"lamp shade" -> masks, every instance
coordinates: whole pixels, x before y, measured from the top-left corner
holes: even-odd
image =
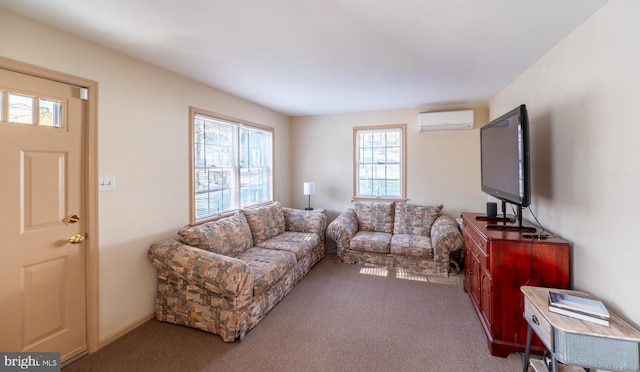
[[[316,189],[316,187],[315,182],[304,182],[304,195],[315,195]]]

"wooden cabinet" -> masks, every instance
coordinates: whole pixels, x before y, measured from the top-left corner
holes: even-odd
[[[465,241],[465,268],[464,289],[468,294],[486,334],[488,347],[492,355],[505,357],[512,352],[524,351],[526,344],[527,324],[523,317],[523,298],[520,287],[525,285],[558,288],[569,288],[569,245],[566,241],[556,238],[541,239],[525,238],[520,231],[486,229],[486,224],[510,224],[501,222],[475,220],[479,214],[463,213],[463,234]],[[532,344],[532,352],[540,354],[545,350],[543,345],[537,337]]]

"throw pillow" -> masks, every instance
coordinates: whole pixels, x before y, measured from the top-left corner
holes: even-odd
[[[179,231],[180,240],[185,244],[216,253],[229,256],[234,256],[252,247],[253,242],[250,228],[243,214],[240,211],[232,216],[222,218],[218,220],[183,229]]]
[[[440,213],[444,205],[438,205],[420,206],[403,203],[396,203],[394,225],[394,234],[405,234],[426,236],[430,236],[431,227]]]
[[[281,205],[278,201],[268,205],[245,209],[244,208],[243,212],[251,231],[253,237],[253,241],[256,246],[264,241],[281,234],[285,231],[285,226],[284,213]]]
[[[394,215],[394,206],[395,202],[353,202],[356,214],[358,218],[358,231],[368,231],[392,233],[393,231]]]

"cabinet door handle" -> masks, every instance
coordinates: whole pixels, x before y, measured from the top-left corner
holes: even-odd
[[[537,324],[535,325],[540,325],[538,318],[537,319],[536,315],[532,315],[532,319],[533,323]]]

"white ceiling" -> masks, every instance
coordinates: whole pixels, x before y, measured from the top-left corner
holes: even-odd
[[[442,104],[486,101],[508,84],[608,1],[604,0],[181,0],[0,0],[0,7],[24,15],[219,89],[292,116],[379,110]]]

